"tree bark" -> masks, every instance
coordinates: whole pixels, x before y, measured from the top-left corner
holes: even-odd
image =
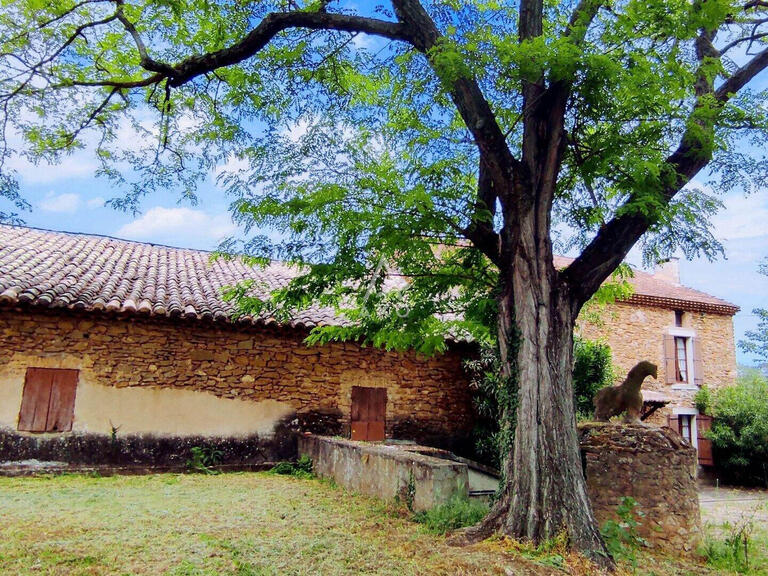
[[[553,538],[565,530],[572,545],[603,565],[608,557],[591,508],[580,456],[572,394],[572,361],[574,317],[570,298],[557,278],[551,259],[531,263],[520,257],[516,259],[512,274],[512,289],[514,300],[514,319],[518,333],[516,355],[518,371],[518,402],[514,446],[505,463],[506,483],[501,505],[507,507],[501,526],[501,532],[536,542]],[[509,316],[505,315],[500,321],[505,334],[509,334]],[[535,273],[539,277],[532,282]]]
[[[579,448],[572,391],[573,333],[579,306],[553,264],[550,241],[536,242],[533,234],[522,225],[512,253],[503,259],[510,264],[502,268],[502,291],[499,298],[499,342],[504,380],[517,388],[514,442],[505,456],[503,492],[484,521],[457,538],[458,542],[473,542],[497,533],[537,543],[566,534],[570,545],[604,568],[611,569],[615,566],[604,544],[591,508]]]

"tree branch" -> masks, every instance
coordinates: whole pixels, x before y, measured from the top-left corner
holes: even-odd
[[[511,153],[503,133],[489,104],[475,79],[468,74],[463,74],[452,81],[450,96],[465,124],[471,133],[480,152],[481,171],[493,181],[493,201],[487,207],[495,206],[495,198],[500,199],[508,211],[516,212],[519,199],[520,180],[525,178],[523,165]],[[423,52],[439,77],[441,73],[435,63],[435,51],[441,49],[442,36],[434,22],[418,0],[393,0],[396,16],[405,27],[407,39],[416,50]],[[467,237],[494,262],[498,262],[499,254],[498,235],[491,229],[484,229],[481,237]],[[474,219],[465,230],[476,235],[483,229],[483,224]],[[482,185],[477,192],[483,194]]]
[[[695,88],[696,102],[688,120],[688,125],[676,150],[667,157],[662,166],[661,187],[658,192],[658,201],[664,206],[668,205],[675,196],[711,159],[714,134],[714,122],[706,108],[712,106],[712,98],[720,110],[728,100],[768,66],[768,48],[761,52],[727,79],[718,89],[714,90],[712,80],[704,71],[706,60],[720,56],[711,44],[715,32],[703,30],[697,39],[696,49],[699,66],[697,70]],[[633,206],[640,196],[634,192],[617,211],[617,215],[603,227],[582,253],[562,274],[563,280],[569,284],[575,303],[578,308],[598,289],[600,285],[624,259],[631,248],[656,220],[653,215],[640,214]]]
[[[328,30],[365,33],[395,40],[408,40],[403,24],[371,18],[324,12],[286,12],[269,14],[250,32],[240,41],[227,48],[206,54],[193,56],[182,61],[176,65],[158,64],[168,68],[167,76],[172,87],[177,87],[203,74],[239,63],[255,55],[261,50],[279,33],[291,28],[305,28],[315,30]],[[151,71],[163,72],[150,68],[146,68]]]
[[[481,158],[478,179],[478,193],[474,213],[468,226],[459,232],[471,241],[474,245],[491,259],[498,266],[500,253],[499,238],[493,228],[493,221],[496,211],[496,203],[497,199],[494,187],[493,179],[485,163]]]
[[[720,102],[725,103],[731,96],[739,91],[757,75],[768,67],[768,48],[766,48],[746,64],[740,68],[725,81],[714,93],[715,98]]]

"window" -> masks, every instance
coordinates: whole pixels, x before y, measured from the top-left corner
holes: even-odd
[[[692,426],[693,416],[688,414],[679,414],[677,418],[678,418],[678,430],[681,436],[687,440],[691,445],[694,445],[692,434],[693,424]]]
[[[683,325],[683,318],[684,312],[681,310],[675,310],[674,315],[675,313],[675,326],[678,327],[682,327]]]
[[[688,338],[678,336],[674,338],[675,348],[675,376],[677,382],[688,383],[688,358],[687,356]]]
[[[694,331],[686,328],[670,327],[663,338],[664,360],[664,381],[669,385],[693,389],[694,386],[701,386],[703,382],[704,370],[701,339],[697,337]]]
[[[72,430],[75,396],[79,372],[75,370],[38,368],[27,368],[18,425],[18,430],[33,432],[59,432]]]

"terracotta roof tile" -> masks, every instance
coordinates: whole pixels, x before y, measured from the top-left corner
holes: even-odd
[[[208,252],[134,242],[99,236],[48,231],[23,227],[0,225],[0,303],[25,303],[39,306],[143,315],[231,321],[235,310],[233,303],[225,302],[221,295],[222,289],[245,279],[254,279],[254,296],[265,297],[274,289],[285,286],[298,270],[277,261],[264,268],[248,266],[238,259],[219,259],[212,261]],[[739,310],[736,306],[698,291],[662,280],[635,270],[635,293],[629,300],[639,304],[731,314]],[[310,328],[319,325],[341,325],[347,322],[332,309],[315,306],[299,312],[286,324],[291,327]],[[277,323],[273,317],[241,317],[240,322],[268,325]],[[570,259],[556,257],[557,267],[566,267]],[[391,278],[388,285],[402,284],[402,278]]]
[[[643,305],[691,311],[696,311],[727,315],[733,315],[740,309],[736,305],[692,288],[657,277],[652,274],[633,268],[634,277],[629,280],[634,288],[634,293],[627,302]],[[557,268],[565,268],[572,262],[572,258],[556,256],[554,260]]]
[[[276,262],[265,268],[248,266],[238,259],[218,259],[211,262],[211,253],[121,240],[107,237],[47,231],[22,227],[0,225],[0,303],[25,303],[52,308],[64,308],[144,315],[231,321],[236,307],[222,298],[222,289],[245,279],[255,279],[254,296],[266,297],[273,289],[285,286],[297,271],[282,263]],[[295,328],[309,327],[325,324],[342,324],[346,321],[330,308],[313,307],[299,312],[287,324]],[[244,318],[239,321],[257,324],[273,324],[275,320],[266,316]]]

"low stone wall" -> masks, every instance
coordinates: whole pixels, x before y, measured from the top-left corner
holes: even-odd
[[[402,450],[395,446],[373,444],[313,435],[299,436],[298,447],[300,455],[307,455],[312,459],[315,473],[322,477],[333,478],[339,485],[354,491],[388,500],[399,498],[406,501],[412,498],[413,509],[418,511],[425,510],[448,501],[455,496],[467,497],[468,491],[468,473],[466,464],[436,458]]]
[[[595,514],[600,524],[610,519],[617,519],[616,511],[623,498],[629,496],[638,502],[637,510],[643,513],[637,532],[653,547],[676,553],[689,553],[694,552],[701,528],[695,473],[697,459],[695,450],[676,433],[667,428],[656,428],[637,424],[625,425],[597,423],[579,425],[581,449],[589,493]]]

